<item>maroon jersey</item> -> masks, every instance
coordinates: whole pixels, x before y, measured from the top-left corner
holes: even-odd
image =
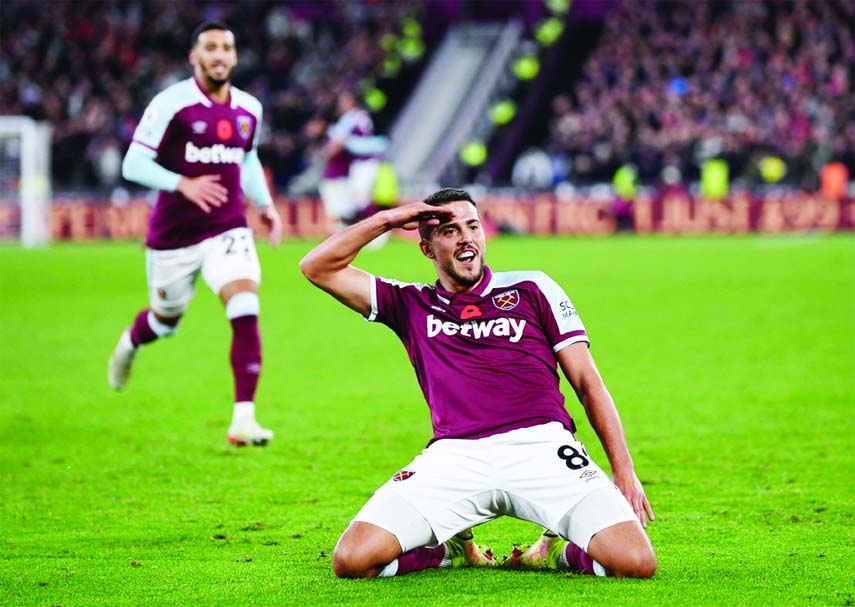
[[[368,112],[360,108],[353,108],[342,115],[339,119],[329,130],[327,135],[329,139],[344,144],[350,136],[369,136],[373,134],[373,122]],[[344,148],[340,153],[329,159],[324,168],[322,178],[327,179],[344,178],[348,176],[351,165],[357,161],[375,157],[369,154],[363,155],[357,155]]]
[[[493,273],[485,266],[485,277],[477,289],[468,293],[450,293],[439,285],[406,284],[374,276],[369,320],[383,323],[390,327],[403,342],[430,410],[435,440],[445,438],[477,438],[557,420],[573,432],[573,422],[564,405],[564,398],[559,388],[556,351],[576,342],[589,342],[583,324],[564,290],[544,273],[535,271]]]
[[[131,146],[143,151],[154,158],[158,164],[171,171],[189,177],[213,174],[221,175],[219,183],[228,189],[228,201],[206,213],[177,192],[160,191],[149,221],[146,245],[154,249],[171,249],[191,245],[230,229],[247,225],[240,180],[244,156],[256,146],[262,112],[261,104],[256,98],[234,87],[230,87],[230,99],[222,104],[213,101],[200,87],[193,77],[166,88],[151,101],[135,131]]]

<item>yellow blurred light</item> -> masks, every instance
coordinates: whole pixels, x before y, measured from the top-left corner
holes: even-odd
[[[529,80],[534,78],[539,72],[539,60],[534,56],[523,56],[516,61],[513,66],[513,71],[518,78],[522,80]]]
[[[470,141],[463,146],[460,151],[460,157],[463,162],[470,167],[474,167],[482,165],[486,161],[487,155],[487,148],[481,141]]]
[[[504,125],[510,122],[515,117],[516,111],[516,105],[512,100],[506,99],[494,104],[491,109],[491,118],[496,125]]]

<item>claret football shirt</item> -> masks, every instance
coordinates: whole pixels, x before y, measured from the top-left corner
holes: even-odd
[[[430,410],[435,440],[446,438],[477,438],[557,420],[573,432],[574,426],[559,388],[559,377],[555,353],[575,342],[589,342],[584,326],[565,291],[542,271],[527,271],[494,273],[486,266],[484,279],[473,292],[456,294],[444,290],[438,282],[434,285],[399,282],[375,276],[372,281],[371,311],[366,319],[388,325],[403,342]]]
[[[222,104],[215,102],[200,87],[192,76],[167,88],[152,99],[135,131],[131,145],[154,158],[164,168],[188,177],[215,174],[221,175],[220,183],[228,189],[228,202],[206,213],[176,192],[160,191],[149,221],[146,245],[155,249],[171,249],[191,245],[230,229],[247,225],[240,180],[244,155],[257,145],[262,106],[256,98],[232,86],[229,100]]]
[[[373,122],[369,113],[361,108],[352,108],[342,115],[336,123],[330,128],[328,135],[330,139],[344,145],[350,136],[369,136],[373,134]],[[324,179],[335,179],[348,177],[351,165],[356,161],[372,157],[371,155],[361,156],[344,149],[338,154],[330,158],[324,167],[322,177]]]

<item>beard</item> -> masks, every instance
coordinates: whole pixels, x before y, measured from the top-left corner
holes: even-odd
[[[203,66],[202,74],[206,84],[213,91],[218,90],[230,82],[230,78],[232,70],[228,70],[224,78],[215,77],[212,72],[212,70],[205,66]]]
[[[467,289],[472,288],[480,282],[484,275],[484,264],[485,262],[483,257],[479,257],[477,268],[473,268],[473,271],[463,274],[457,271],[454,265],[454,260],[451,260],[444,269],[447,276],[459,285]]]

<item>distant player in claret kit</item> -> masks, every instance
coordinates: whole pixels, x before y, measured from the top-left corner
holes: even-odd
[[[238,61],[234,33],[221,22],[204,22],[193,31],[189,59],[195,71],[191,78],[172,85],[153,98],[137,127],[122,167],[126,179],[160,191],[150,218],[146,240],[146,260],[150,307],[139,312],[131,326],[123,332],[108,363],[108,383],[117,390],[126,386],[135,356],[142,345],[175,333],[181,318],[194,294],[198,274],[222,301],[233,331],[230,357],[235,387],[235,402],[227,439],[235,445],[266,445],[274,435],[256,421],[254,398],[263,359],[258,324],[261,271],[253,238],[244,209],[243,194],[257,205],[261,219],[269,228],[269,242],[277,247],[283,231],[256,151],[263,113],[259,100],[230,84],[230,76]]]
[[[355,222],[361,213],[371,205],[374,185],[380,164],[379,157],[385,150],[388,142],[385,137],[375,135],[373,121],[369,112],[360,106],[354,93],[346,89],[337,96],[338,120],[328,129],[325,147],[326,161],[319,189],[325,213],[333,223],[333,230],[337,231]],[[381,241],[388,235],[383,234]]]
[[[656,556],[644,528],[654,515],[634,468],[616,407],[591,357],[586,330],[565,291],[544,273],[536,271],[494,272],[484,262],[486,244],[477,206],[466,190],[442,189],[424,200],[380,212],[328,238],[308,253],[299,264],[308,280],[369,320],[385,324],[398,335],[408,353],[431,414],[434,436],[425,449],[374,493],[338,541],[332,558],[335,575],[352,578],[397,575],[442,566],[499,566],[526,569],[556,569],[590,574],[646,578],[655,574]],[[432,260],[439,279],[432,285],[403,283],[370,274],[351,265],[359,251],[373,239],[393,228],[419,230],[421,254]],[[504,515],[535,522],[546,529],[531,547],[514,550],[503,563],[475,543],[471,528]],[[594,463],[574,434],[575,425],[564,406],[556,365],[572,385],[608,457],[613,479]]]

